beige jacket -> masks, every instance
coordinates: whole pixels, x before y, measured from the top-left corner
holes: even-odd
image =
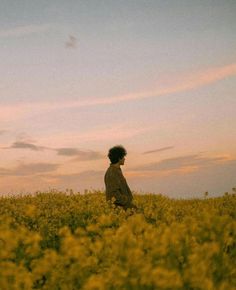
[[[104,177],[104,180],[106,188],[106,199],[107,201],[112,199],[112,197],[115,197],[115,204],[118,205],[122,206],[126,208],[132,206],[132,202],[133,196],[131,191],[123,175],[121,168],[118,168],[112,164],[110,164],[110,166],[107,170]]]

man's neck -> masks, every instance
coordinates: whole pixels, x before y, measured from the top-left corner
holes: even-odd
[[[113,166],[120,169],[120,164],[118,163],[114,164],[111,165]]]

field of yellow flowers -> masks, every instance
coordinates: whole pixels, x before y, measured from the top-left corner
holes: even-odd
[[[7,197],[0,197],[0,290],[21,289],[71,290],[75,289],[98,290],[107,289],[111,290],[128,289],[133,290],[148,289],[182,289],[223,290],[236,289],[236,193],[229,194],[221,197],[185,200],[172,199],[159,194],[134,194],[134,203],[138,206],[138,210],[124,210],[114,207],[106,202],[104,193],[95,191],[84,194],[52,190],[44,193],[38,192],[34,195]]]

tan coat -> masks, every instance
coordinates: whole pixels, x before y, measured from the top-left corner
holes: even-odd
[[[121,168],[118,168],[112,164],[110,164],[110,166],[107,170],[104,177],[104,180],[106,188],[106,199],[107,201],[112,199],[113,196],[115,198],[115,202],[113,202],[117,205],[123,206],[125,208],[132,207],[132,202],[133,196],[131,191],[122,172]]]

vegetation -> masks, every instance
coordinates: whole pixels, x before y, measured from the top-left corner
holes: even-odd
[[[45,289],[52,290],[56,289],[69,290],[79,289],[94,290],[108,289],[112,290],[127,289],[133,290],[146,289],[196,289],[221,290],[236,289],[236,193],[228,193],[221,197],[211,198],[206,195],[204,199],[176,200],[161,195],[147,194],[134,194],[134,203],[139,207],[138,211],[115,208],[110,204],[106,203],[104,193],[96,191],[83,194],[70,192],[64,193],[54,190],[44,193],[39,192],[35,195],[19,196],[0,198],[0,289]]]

